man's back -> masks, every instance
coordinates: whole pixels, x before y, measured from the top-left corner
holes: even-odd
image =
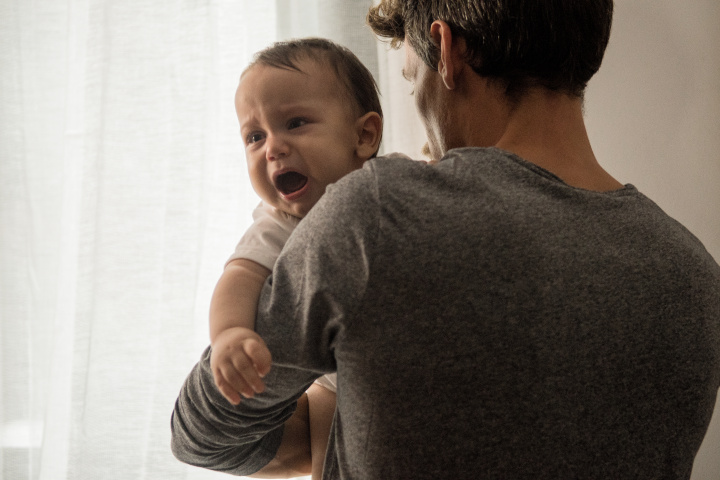
[[[342,265],[347,270],[347,287],[320,283],[287,300],[309,315],[304,331],[312,333],[319,294],[323,311],[333,313],[320,336],[305,338],[309,368],[315,366],[317,341],[327,342],[337,363],[339,382],[334,450],[326,469],[331,478],[340,470],[352,478],[528,478],[686,478],[709,421],[720,380],[720,269],[697,240],[633,187],[603,194],[569,187],[548,172],[497,149],[458,149],[434,167],[380,159],[370,168],[341,181],[291,242],[289,257],[307,241],[320,243],[325,255],[317,261],[323,271]],[[353,219],[327,231],[316,229],[325,215]],[[272,332],[262,332],[262,319],[257,330],[272,343]],[[285,283],[281,273],[273,282]]]
[[[607,194],[577,189],[531,163],[497,149],[454,149],[436,167],[404,160],[378,158],[335,184],[292,234],[261,296],[255,327],[273,353],[273,367],[265,379],[266,391],[233,407],[215,389],[207,350],[184,384],[173,415],[173,453],[187,463],[242,475],[253,473],[273,459],[283,438],[283,427],[304,389],[323,373],[338,370],[337,410],[324,473],[325,478],[474,478],[552,479],[563,478],[687,479],[710,419],[720,381],[720,268],[695,238],[630,185]]]

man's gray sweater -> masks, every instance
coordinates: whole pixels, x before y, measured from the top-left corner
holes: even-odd
[[[437,165],[380,157],[333,185],[292,235],[261,296],[256,328],[271,350],[274,361],[266,392],[234,408],[214,389],[207,350],[183,386],[173,416],[173,452],[184,462],[238,474],[254,473],[273,457],[297,398],[318,375],[338,371],[337,409],[325,469],[325,478],[407,479],[559,479],[680,479],[689,478],[695,454],[708,427],[720,381],[720,268],[696,238],[632,186],[604,193],[572,188],[547,171],[499,149],[454,149]]]

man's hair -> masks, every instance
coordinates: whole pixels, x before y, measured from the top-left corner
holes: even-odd
[[[429,67],[437,70],[440,49],[429,34],[432,21],[441,20],[448,24],[453,35],[464,38],[467,47],[466,60],[477,74],[502,82],[509,98],[514,101],[520,98],[532,87],[539,86],[582,98],[587,83],[600,67],[609,38],[612,20],[613,0],[382,0],[380,4],[370,9],[367,21],[377,36],[391,39],[394,48],[406,41]]]
[[[303,38],[286,41],[276,42],[269,47],[256,53],[251,63],[245,71],[258,64],[284,69],[289,69],[303,72],[298,66],[298,60],[309,59],[332,68],[345,89],[350,99],[354,101],[357,113],[361,116],[369,112],[377,112],[382,118],[382,112],[377,85],[371,73],[359,59],[347,48],[324,38]]]

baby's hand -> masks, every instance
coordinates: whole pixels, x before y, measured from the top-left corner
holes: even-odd
[[[230,402],[235,405],[239,404],[242,396],[250,398],[264,390],[264,385],[262,378],[269,372],[272,361],[271,355],[265,343],[259,335],[252,330],[241,327],[234,327],[225,330],[218,335],[213,343],[211,355],[211,367],[216,385],[224,397]]]

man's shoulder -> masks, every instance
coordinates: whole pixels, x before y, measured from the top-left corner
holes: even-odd
[[[398,171],[411,170],[428,167],[428,162],[427,161],[415,159],[401,153],[396,152],[374,158],[365,163],[365,167],[372,170],[391,171]]]
[[[413,178],[418,178],[419,172],[430,167],[425,161],[415,160],[403,155],[393,155],[391,156],[382,156],[366,161],[362,168],[349,173],[332,185],[328,186],[327,193],[332,200],[353,198],[356,203],[376,199],[378,189],[382,190],[392,184],[403,183]]]

